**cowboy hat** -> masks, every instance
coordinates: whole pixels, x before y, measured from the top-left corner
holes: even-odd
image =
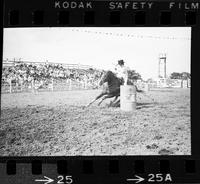
[[[125,64],[124,63],[124,61],[122,60],[118,60],[118,64],[121,65]]]

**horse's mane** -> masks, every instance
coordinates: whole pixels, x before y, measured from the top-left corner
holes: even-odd
[[[114,74],[116,73],[113,73],[110,69],[109,71],[108,69],[107,74],[110,74],[116,77],[118,77]]]
[[[110,70],[108,70],[107,73],[107,75],[113,78],[114,80],[119,82],[120,83],[121,83],[120,79],[117,77],[115,73]]]
[[[110,81],[110,77],[111,78],[118,81],[119,83],[120,81],[118,77],[117,77],[115,73],[110,70],[106,71],[103,71],[103,74],[102,75],[104,79],[108,77],[109,77],[109,81]],[[102,80],[102,79],[101,78],[101,80]],[[108,82],[108,81],[107,80],[107,82]],[[104,82],[103,81],[103,83],[104,83]]]

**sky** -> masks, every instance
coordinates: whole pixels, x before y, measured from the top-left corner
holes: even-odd
[[[97,68],[109,70],[113,68],[117,61],[121,59],[125,60],[125,65],[139,73],[140,73],[143,79],[154,78],[158,76],[158,69],[159,53],[166,53],[167,57],[167,73],[168,77],[172,72],[190,72],[191,52],[191,27],[157,27],[153,28],[141,27],[137,28],[133,27],[122,28],[118,27],[110,28],[102,28],[92,27],[94,28],[73,27],[65,28],[61,27],[59,28],[4,28],[3,47],[3,59],[13,60],[13,58],[34,62],[44,62],[48,60],[50,62],[61,63],[78,64],[91,65]]]

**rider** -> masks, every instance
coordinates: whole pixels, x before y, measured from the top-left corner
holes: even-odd
[[[122,84],[125,85],[127,85],[128,79],[128,66],[127,68],[124,64],[124,61],[122,60],[118,60],[118,63],[115,68],[115,72],[116,76],[122,80]]]

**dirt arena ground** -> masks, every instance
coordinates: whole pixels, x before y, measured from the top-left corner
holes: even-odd
[[[122,112],[119,108],[113,107],[106,107],[110,100],[106,100],[99,108],[96,103],[88,108],[83,107],[100,92],[97,90],[73,91],[51,92],[41,92],[37,94],[28,93],[2,94],[1,99],[0,147],[0,156],[49,156],[90,155],[187,155],[191,154],[190,109],[190,89],[159,89],[148,92],[155,99],[155,103],[141,94],[138,94],[138,99],[137,110],[133,113]]]

